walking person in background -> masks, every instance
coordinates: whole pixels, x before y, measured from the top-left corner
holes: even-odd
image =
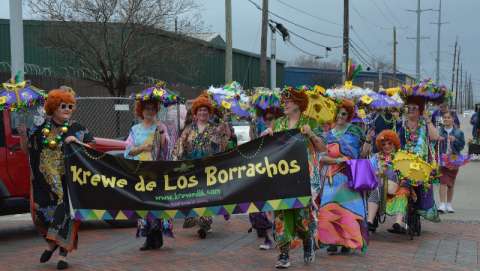
[[[143,97],[136,101],[135,110],[135,114],[142,122],[133,126],[126,141],[127,143],[126,149],[124,154],[125,158],[142,161],[165,160],[168,156],[169,139],[166,126],[156,119],[159,108],[159,102],[152,98],[143,99]],[[142,236],[147,238],[140,250],[148,250],[161,248],[163,245],[163,234],[164,232],[173,237],[173,225],[172,220],[167,220],[151,218],[138,219],[137,237]]]
[[[440,104],[438,109],[433,112],[431,118],[432,123],[437,127],[442,127],[440,126],[444,125],[443,120],[443,114],[449,112],[451,112],[454,121],[454,125],[458,128],[460,128],[460,122],[458,117],[456,113],[452,111],[450,111],[448,103],[448,99],[444,99],[446,100]]]
[[[457,159],[461,156],[461,152],[465,146],[465,142],[464,133],[459,129],[455,127],[453,115],[450,111],[443,114],[444,125],[440,130],[440,155],[443,156],[442,159]],[[452,204],[455,181],[460,168],[443,164],[440,170],[441,170],[439,194],[440,198],[440,204],[438,210],[441,213],[453,213],[454,211]]]

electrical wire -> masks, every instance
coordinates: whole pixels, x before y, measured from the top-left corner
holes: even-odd
[[[280,3],[296,11],[304,14],[308,16],[316,19],[320,21],[328,23],[334,25],[340,26],[342,27],[343,25],[327,19],[319,17],[308,12],[300,9],[281,0],[276,0]]]
[[[290,30],[289,29],[289,34],[290,34],[297,37],[302,39],[314,45],[325,48],[341,48],[342,46],[343,45],[333,46],[329,46],[318,43],[308,39]]]
[[[304,50],[304,49],[301,48],[294,44],[291,40],[289,40],[285,41],[293,47],[305,54],[316,58],[322,58],[322,57],[317,55]]]
[[[294,22],[286,18],[271,11],[268,11],[268,13],[274,16],[291,24],[308,31],[321,35],[329,37],[334,38],[342,39],[342,37],[340,36],[322,32],[312,29]],[[251,4],[255,6],[257,9],[261,11],[263,9],[259,5],[252,0],[248,0]]]

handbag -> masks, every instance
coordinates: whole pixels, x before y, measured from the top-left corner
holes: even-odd
[[[378,181],[375,172],[372,167],[370,160],[366,159],[353,159],[345,161],[346,165],[345,172],[348,178],[348,187],[353,190],[358,192],[362,192],[374,190],[378,185]]]

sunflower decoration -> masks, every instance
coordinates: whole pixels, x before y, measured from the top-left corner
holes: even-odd
[[[394,169],[399,171],[402,177],[406,178],[412,181],[414,185],[422,184],[422,183],[427,185],[430,183],[431,175],[435,167],[421,159],[418,155],[401,150],[397,152],[394,158],[393,163]]]
[[[335,101],[328,97],[324,96],[326,90],[322,87],[317,85],[312,88],[305,86],[299,88],[304,89],[309,99],[308,106],[304,114],[320,123],[329,123],[334,121],[337,109]]]

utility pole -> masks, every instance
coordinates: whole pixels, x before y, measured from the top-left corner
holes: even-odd
[[[225,8],[226,30],[226,37],[225,60],[225,83],[229,83],[233,81],[233,73],[232,68],[233,64],[232,55],[232,17],[231,8],[232,10],[231,0],[225,0]]]
[[[439,9],[437,10],[438,12],[438,22],[436,23],[430,23],[432,24],[436,24],[437,26],[437,47],[436,66],[436,84],[438,85],[440,81],[440,56],[441,36],[441,26],[444,24],[448,24],[448,22],[442,22],[442,0],[439,0]]]
[[[270,82],[270,87],[272,90],[276,88],[276,27],[277,26],[272,23],[268,25],[270,25],[271,33],[271,49],[270,66],[271,64],[270,71],[270,78],[271,84]]]
[[[459,88],[458,90],[459,82],[459,71],[460,61],[461,47],[459,47],[457,57],[456,74],[455,92],[455,108],[458,112],[458,104]]]
[[[397,41],[396,28],[394,25],[393,30],[393,78],[396,83],[396,76],[397,58],[397,46],[398,42]]]
[[[349,0],[344,0],[344,18],[343,39],[343,52],[342,73],[342,81],[345,82],[347,78],[348,69],[349,55],[349,27],[350,29],[349,20]]]
[[[262,11],[262,21],[261,36],[260,69],[260,85],[264,87],[267,87],[267,48],[268,26],[268,0],[263,0]]]
[[[417,15],[417,34],[415,38],[407,38],[410,39],[415,39],[416,41],[416,77],[417,81],[420,81],[421,76],[420,72],[421,62],[421,45],[420,43],[422,39],[427,39],[430,37],[422,37],[421,34],[420,26],[421,22],[421,13],[426,11],[430,11],[433,9],[426,9],[422,10],[421,7],[421,0],[417,0],[417,9],[415,10],[407,10],[410,12],[415,12]]]
[[[459,91],[460,101],[459,103],[460,113],[463,113],[463,62],[460,66],[460,78]]]
[[[457,46],[457,39],[455,42],[454,50],[454,54],[452,70],[452,76],[451,87],[451,91],[454,91],[455,73],[456,62]],[[450,108],[453,107],[453,99],[451,99],[450,102]]]
[[[9,0],[10,12],[10,39],[11,61],[11,75],[14,79],[18,72],[20,76],[19,81],[24,81],[24,51],[23,28],[22,1],[20,0]]]

